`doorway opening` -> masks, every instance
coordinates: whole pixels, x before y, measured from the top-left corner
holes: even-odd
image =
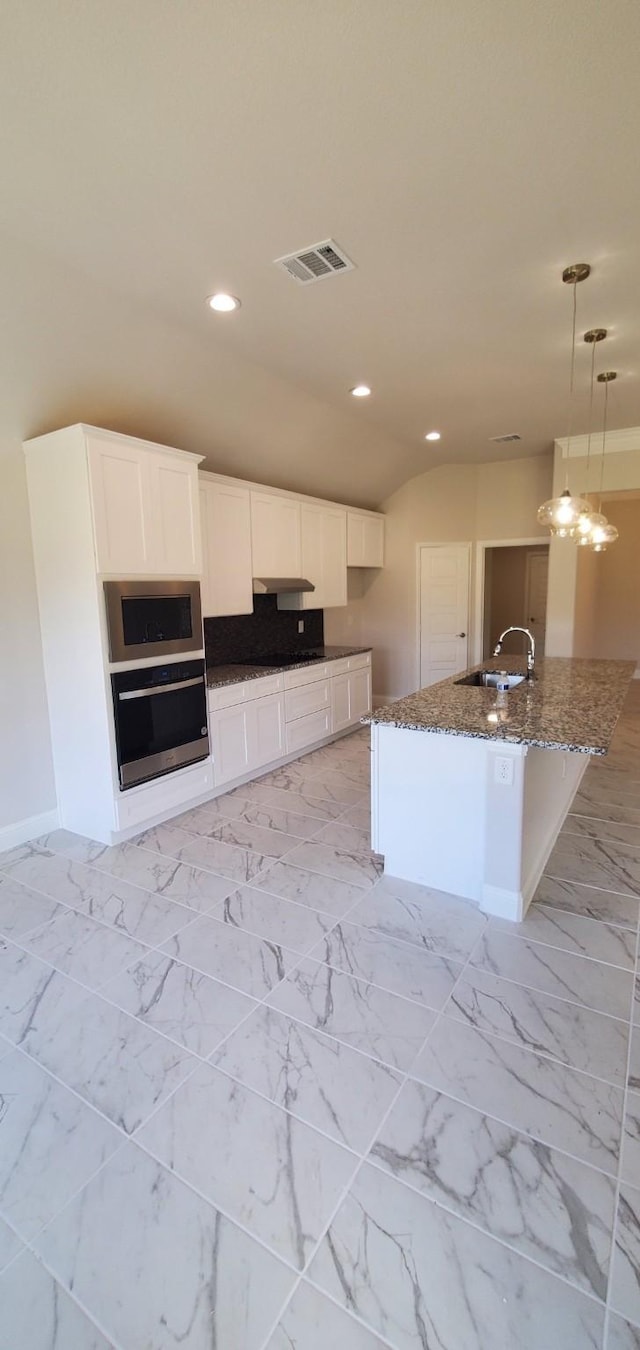
[[[489,546],[484,549],[484,586],[482,644],[482,659],[491,656],[499,635],[512,624],[530,629],[536,643],[536,655],[543,656],[545,648],[549,545],[542,542],[534,544]],[[526,639],[523,634],[513,633],[506,637],[502,649],[505,655],[523,655],[526,651]]]

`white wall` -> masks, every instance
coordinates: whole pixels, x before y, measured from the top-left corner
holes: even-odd
[[[7,440],[0,446],[0,849],[2,845],[2,828],[16,822],[53,810],[56,804],[32,551],[24,461],[20,442]]]
[[[443,466],[412,479],[380,505],[386,516],[385,569],[366,573],[360,583],[362,593],[350,592],[350,602],[345,611],[328,611],[325,617],[326,642],[371,643],[374,649],[373,668],[374,694],[379,698],[399,698],[417,688],[418,679],[417,628],[417,544],[540,537],[545,543],[549,534],[536,523],[536,508],[551,492],[552,464],[551,456],[469,466]],[[473,606],[473,589],[470,598],[470,613]],[[475,565],[475,548],[472,559],[472,570]]]

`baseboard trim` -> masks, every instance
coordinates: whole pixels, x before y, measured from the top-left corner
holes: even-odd
[[[20,845],[58,828],[59,820],[57,809],[24,819],[8,826],[0,827],[0,853]]]

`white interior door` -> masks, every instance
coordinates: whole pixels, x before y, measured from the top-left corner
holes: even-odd
[[[525,624],[531,631],[536,642],[536,655],[543,655],[545,644],[548,579],[548,548],[538,553],[528,554],[527,561],[525,599]]]
[[[430,685],[466,669],[468,662],[469,593],[470,549],[468,545],[421,546],[420,554],[420,688]]]

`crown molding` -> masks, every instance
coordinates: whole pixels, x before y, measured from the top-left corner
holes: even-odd
[[[607,431],[605,455],[635,451],[640,451],[640,427],[634,427]],[[567,452],[568,438],[556,439],[554,443],[555,449],[560,458],[586,458],[587,454],[588,438],[587,434],[571,438],[569,451]],[[600,455],[602,451],[602,433],[600,428],[591,435],[591,456]]]

